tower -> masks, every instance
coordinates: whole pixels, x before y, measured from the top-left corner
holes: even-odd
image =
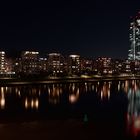
[[[130,48],[128,54],[128,60],[133,60],[131,61],[135,60],[133,61],[138,60],[140,60],[140,12],[133,18],[132,19],[132,20],[130,24],[129,35],[130,44]]]

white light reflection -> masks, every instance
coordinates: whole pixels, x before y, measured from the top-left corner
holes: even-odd
[[[94,91],[94,85],[92,85],[92,91]]]
[[[125,82],[124,89],[125,93],[128,93],[129,87],[129,81],[127,79]]]
[[[3,97],[1,97],[0,102],[1,109],[4,109],[5,107],[5,98]]]
[[[18,95],[20,98],[21,95],[20,90],[18,90]]]
[[[70,95],[69,96],[69,102],[72,104],[76,103],[78,101],[79,97],[79,94],[80,90],[78,86],[77,88],[74,89],[76,90],[72,90]]]
[[[138,136],[136,135],[140,134],[140,92],[139,83],[136,82],[136,80],[133,80],[132,83],[132,85],[130,85],[127,96],[128,98],[129,103],[128,106],[127,122],[128,132],[135,136]]]
[[[51,88],[50,86],[48,89],[49,101],[49,103],[54,104],[58,104],[60,101],[60,95],[61,93],[59,92],[63,90],[61,89],[60,91],[60,87],[59,84],[55,84],[57,85],[53,84]]]
[[[39,99],[37,98],[33,99],[32,97],[32,99],[26,98],[25,101],[25,108],[28,109],[38,109],[39,107]]]
[[[88,89],[88,85],[85,81],[85,90],[87,93]]]
[[[31,103],[31,108],[35,107],[34,106],[34,100],[32,98]]]
[[[73,93],[75,89],[75,83],[73,83],[72,88]]]
[[[38,108],[39,106],[39,100],[37,98],[35,102],[35,107]]]
[[[120,91],[121,83],[119,80],[118,87],[118,91]]]
[[[5,87],[6,93],[8,89],[8,88],[9,87]]]
[[[41,90],[40,88],[38,92],[39,96],[41,95]]]
[[[74,103],[78,100],[77,99],[76,95],[72,94],[73,95],[69,95],[69,99],[70,103]]]
[[[4,109],[5,107],[5,100],[4,87],[1,87],[0,93],[1,91],[0,101],[0,105],[1,109]]]
[[[4,95],[4,87],[1,87],[1,94]]]
[[[27,110],[28,106],[28,101],[26,97],[25,102],[25,107]]]
[[[77,94],[70,94],[69,97],[69,102],[72,104],[77,102],[79,98],[79,92],[75,93]]]
[[[104,82],[102,89],[101,87],[100,97],[101,95],[101,100],[105,98],[108,98],[109,100],[110,96],[110,85],[109,87],[110,83],[108,82]]]

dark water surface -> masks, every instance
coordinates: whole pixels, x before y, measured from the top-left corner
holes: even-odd
[[[38,139],[42,138],[47,139],[87,139],[113,139],[117,138],[130,139],[139,139],[140,133],[140,80],[130,80],[128,81],[107,81],[95,82],[63,83],[47,84],[25,85],[19,85],[4,87],[0,87],[0,137],[3,139]]]

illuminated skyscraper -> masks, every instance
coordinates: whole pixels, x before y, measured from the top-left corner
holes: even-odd
[[[128,54],[128,60],[140,60],[140,11],[133,19],[132,17],[132,22],[130,24],[130,30],[129,28],[130,36],[129,35],[130,42],[130,48]]]

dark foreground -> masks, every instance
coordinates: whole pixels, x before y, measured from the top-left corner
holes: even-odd
[[[26,140],[30,139],[35,140],[41,139],[42,140],[44,139],[49,140],[89,140],[94,139],[92,140],[108,139],[112,140],[117,139],[138,139],[140,138],[139,136],[135,137],[127,136],[125,134],[121,134],[121,131],[114,125],[118,125],[114,123],[106,124],[107,123],[102,124],[102,123],[97,125],[93,123],[84,122],[80,121],[72,120],[50,120],[48,121],[40,121],[24,122],[12,123],[4,124],[0,124],[0,138],[4,140],[11,140],[9,139],[16,140]]]

